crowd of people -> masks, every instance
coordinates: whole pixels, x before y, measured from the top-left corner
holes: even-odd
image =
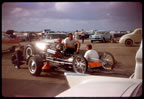
[[[83,29],[80,33],[77,29],[74,34],[73,34],[75,39],[78,40],[81,38],[82,39],[82,43],[84,43],[85,35],[85,33]]]

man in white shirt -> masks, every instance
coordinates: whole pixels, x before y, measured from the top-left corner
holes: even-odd
[[[92,49],[92,45],[90,44],[89,43],[86,47],[86,51],[87,50],[84,56],[88,62],[95,62],[99,60],[99,56],[97,52],[98,51],[96,51]]]
[[[79,33],[77,29],[76,32],[74,34],[75,39],[78,40],[79,40]]]
[[[65,51],[63,52],[67,53],[74,54],[74,52],[75,52],[79,53],[80,49],[80,45],[79,41],[78,41],[74,39],[73,40],[73,36],[72,33],[69,33],[67,38],[64,39],[63,44],[64,42]]]

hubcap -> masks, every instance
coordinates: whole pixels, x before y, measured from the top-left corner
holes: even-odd
[[[31,73],[34,73],[36,70],[36,64],[34,60],[31,60],[30,62],[29,69]]]
[[[130,45],[131,47],[132,43],[130,40],[129,40],[127,40],[127,45]]]

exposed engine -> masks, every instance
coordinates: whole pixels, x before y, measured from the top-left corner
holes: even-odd
[[[48,47],[47,52],[46,50],[47,54],[47,57],[49,57],[62,58],[64,55],[63,48],[63,44],[55,43],[54,44],[50,44]]]

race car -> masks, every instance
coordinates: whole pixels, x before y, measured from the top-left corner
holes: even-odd
[[[98,62],[87,62],[87,60],[82,56],[77,54],[73,54],[65,53],[61,44],[56,43],[52,43],[48,45],[43,45],[43,43],[36,43],[36,45],[35,46],[40,49],[41,49],[41,52],[37,53],[38,51],[32,54],[33,53],[27,53],[26,51],[26,57],[25,57],[27,62],[26,62],[28,66],[30,74],[35,75],[35,76],[40,75],[41,71],[42,71],[42,67],[44,66],[46,62],[51,62],[58,63],[60,65],[70,66],[72,67],[74,72],[79,73],[86,73],[89,67],[90,68],[98,67],[102,66],[105,69],[110,69],[110,70],[114,68],[114,59],[113,55],[107,52],[102,53],[98,53],[102,55],[100,55],[100,61]],[[52,48],[52,46],[54,47],[56,48]],[[40,46],[41,45],[43,46]]]
[[[100,59],[98,60],[100,61],[92,62],[88,62],[83,56],[76,53],[74,54],[66,53],[64,50],[64,46],[61,39],[60,38],[52,42],[46,42],[43,40],[44,41],[31,42],[24,47],[24,52],[23,50],[24,56],[24,58],[23,58],[26,62],[27,66],[28,64],[28,69],[31,75],[38,76],[42,71],[42,67],[48,63],[46,62],[51,62],[58,63],[60,67],[61,65],[70,66],[73,70],[74,72],[79,73],[85,73],[87,72],[89,68],[102,67],[105,69],[106,69],[110,70],[114,68],[115,60],[112,54],[107,52],[99,52]]]

